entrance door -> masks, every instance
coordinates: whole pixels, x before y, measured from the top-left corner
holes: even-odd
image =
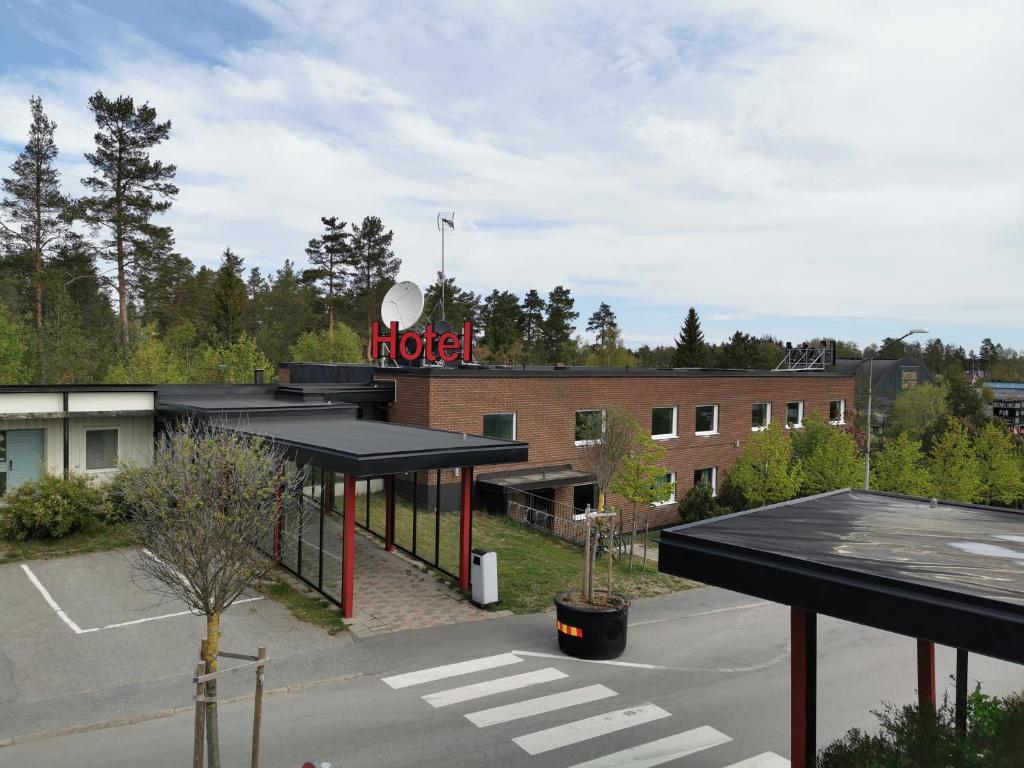
[[[6,480],[7,490],[13,490],[23,483],[37,479],[42,475],[44,458],[44,430],[37,429],[27,430],[7,430],[6,435]]]

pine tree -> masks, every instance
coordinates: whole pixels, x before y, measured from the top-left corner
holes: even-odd
[[[976,501],[983,492],[980,476],[980,467],[971,444],[969,433],[962,423],[957,419],[950,417],[945,431],[932,445],[929,460],[929,468],[935,497],[945,500],[967,502]]]
[[[24,342],[23,330],[10,316],[5,306],[0,302],[0,384],[6,385],[15,384],[27,384],[29,380],[28,368],[26,364],[27,348]]]
[[[187,308],[187,288],[195,270],[192,262],[174,250],[174,238],[169,229],[156,233],[143,247],[144,253],[140,252],[139,263],[145,266],[137,272],[137,282],[132,282],[142,306],[141,317],[143,326],[154,324],[158,333],[164,333],[179,321]]]
[[[871,488],[882,491],[927,497],[932,495],[932,485],[930,473],[925,465],[921,442],[913,439],[905,432],[901,432],[897,437],[886,441],[882,450],[872,455],[871,476]]]
[[[543,326],[543,341],[547,352],[548,362],[558,362],[562,360],[572,340],[572,335],[576,328],[573,321],[579,317],[579,313],[574,310],[574,300],[571,295],[571,290],[563,286],[557,286],[548,294],[547,311]]]
[[[699,317],[694,307],[690,307],[676,342],[676,350],[673,362],[673,367],[704,367],[707,363],[707,348],[701,328]]]
[[[322,282],[325,287],[328,321],[328,330],[333,330],[335,323],[335,300],[337,295],[344,291],[347,274],[346,267],[347,260],[351,260],[349,239],[352,235],[346,230],[347,222],[339,222],[337,217],[322,217],[321,221],[325,228],[324,234],[319,238],[310,240],[306,250],[307,257],[314,268],[307,273],[315,282]]]
[[[481,344],[489,351],[492,360],[499,362],[508,360],[508,356],[522,344],[521,330],[523,321],[523,311],[518,298],[513,292],[494,290],[485,298],[481,314],[483,333]]]
[[[588,320],[586,330],[596,334],[596,347],[605,347],[609,333],[618,331],[617,319],[610,306],[606,302],[601,302],[598,309],[594,311]]]
[[[475,329],[479,326],[482,309],[480,298],[472,291],[465,290],[457,286],[453,277],[446,277],[444,281],[444,295],[445,309],[444,318],[460,333],[464,322],[470,322]],[[440,306],[441,273],[438,271],[438,279],[430,285],[424,295],[424,304],[428,312]],[[436,322],[442,318],[440,311],[436,311],[431,319]]]
[[[53,137],[57,126],[44,114],[41,98],[31,97],[30,104],[32,119],[28,142],[11,167],[14,176],[2,180],[4,197],[0,204],[0,240],[13,250],[23,250],[32,256],[32,272],[33,315],[36,334],[36,376],[41,373],[43,314],[43,270],[47,254],[68,235],[68,199],[61,191],[59,173],[54,164],[58,151]]]
[[[1024,491],[1024,479],[1020,462],[1015,454],[1013,443],[1007,430],[1000,425],[990,422],[982,428],[975,441],[974,449],[980,469],[981,491],[977,499],[986,504],[1008,506],[1014,504]]]
[[[536,289],[530,289],[524,297],[522,305],[521,337],[531,360],[536,360],[539,356],[540,347],[543,340],[544,316],[546,309],[546,304],[544,300]]]
[[[290,349],[303,333],[322,328],[322,318],[320,298],[314,288],[300,280],[291,261],[287,259],[282,268],[277,271],[268,288],[261,296],[261,319],[256,336],[259,347],[272,361],[279,362],[289,360]]]
[[[120,96],[113,100],[108,99],[98,90],[89,100],[89,106],[94,115],[98,130],[95,134],[96,151],[85,155],[96,174],[82,179],[82,183],[92,194],[80,201],[84,219],[96,231],[106,232],[101,245],[103,258],[116,263],[121,347],[127,348],[129,341],[129,300],[130,284],[142,266],[140,256],[145,254],[147,242],[154,238],[167,237],[169,231],[152,223],[153,215],[167,211],[179,189],[172,183],[177,167],[150,158],[150,151],[169,137],[172,122],[156,122],[156,111],[146,103],[136,107],[131,96]]]
[[[362,317],[354,328],[361,326],[367,339],[371,322],[378,313],[379,307],[385,293],[394,284],[401,265],[401,259],[396,256],[392,248],[393,232],[385,229],[381,219],[375,216],[366,216],[360,225],[352,224],[353,234],[348,252],[343,258],[350,272],[348,294],[354,305],[362,310]]]
[[[213,320],[216,336],[220,344],[232,344],[242,331],[242,324],[247,298],[246,286],[241,277],[243,268],[243,260],[228,247],[224,251],[221,264],[216,274],[213,289],[214,313]]]

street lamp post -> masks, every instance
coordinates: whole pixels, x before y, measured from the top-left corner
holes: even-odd
[[[866,426],[867,430],[866,445],[866,454],[864,484],[864,490],[870,490],[871,445],[872,441],[872,404],[873,382],[873,360],[875,356],[882,353],[887,347],[915,334],[929,333],[927,329],[916,328],[909,331],[904,335],[885,344],[869,360],[867,414]]]

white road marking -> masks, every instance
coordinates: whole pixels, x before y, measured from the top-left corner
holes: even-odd
[[[82,631],[95,631],[98,629],[106,630],[135,625],[153,621],[177,617],[187,615],[195,615],[191,610],[186,610],[173,613],[150,617],[142,618],[134,620],[106,625],[101,628],[91,629]],[[255,597],[238,599],[233,602],[232,606],[240,604],[263,600],[264,596],[257,596]]]
[[[446,706],[534,685],[566,678],[568,675],[556,669],[550,667],[521,674],[504,677],[468,685],[422,696],[423,700],[435,708]]]
[[[142,548],[140,551],[175,574],[178,580],[182,582],[186,589],[192,589],[192,584],[182,572],[169,564],[154,554],[146,548]]]
[[[726,766],[725,768],[790,768],[790,761],[772,752],[766,752],[743,761]]]
[[[539,754],[608,734],[671,716],[669,712],[653,704],[645,704],[599,715],[517,737],[512,740],[530,755]]]
[[[580,662],[611,666],[655,670],[667,669],[665,667],[651,664],[632,662],[627,662],[608,660],[596,660],[568,657],[564,655],[540,652],[522,651],[516,650],[511,653],[521,656],[558,659],[567,661]]]
[[[76,635],[97,631],[98,628],[87,629],[83,630],[72,620],[68,616],[60,607],[35,575],[27,565],[21,563],[21,567],[26,574],[30,581],[37,589],[51,608],[52,608],[67,626],[69,626]]]
[[[730,737],[708,726],[698,728],[617,752],[605,755],[577,765],[572,768],[651,768],[730,741]],[[772,768],[767,763],[764,768]]]
[[[481,728],[555,711],[615,696],[617,693],[603,685],[597,684],[568,691],[535,698],[466,714],[466,718],[476,726]]]
[[[766,601],[759,601],[759,602],[726,607],[691,613],[678,616],[661,618],[637,622],[630,622],[631,627],[676,621],[692,618],[705,616],[773,605],[773,603]]]
[[[520,657],[511,653],[505,653],[416,671],[383,678],[382,681],[394,689],[398,689],[486,670],[522,662]]]

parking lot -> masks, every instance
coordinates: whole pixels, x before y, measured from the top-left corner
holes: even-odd
[[[205,618],[192,615],[181,601],[158,594],[131,565],[131,551],[119,550],[58,559],[5,564],[0,569],[0,744],[5,739],[190,705],[193,675],[201,639],[205,636]],[[295,619],[285,607],[252,592],[240,598],[222,619],[222,650],[251,654],[264,645],[273,660],[267,679],[267,687],[281,687],[349,674],[358,668],[363,650],[346,634],[331,636],[319,628]],[[222,694],[229,697],[252,689],[251,675],[237,675],[222,685]]]

